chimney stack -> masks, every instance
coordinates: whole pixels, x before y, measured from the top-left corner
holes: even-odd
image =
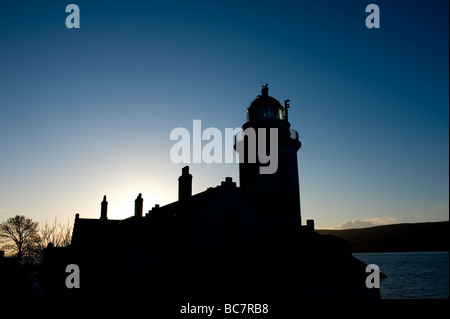
[[[178,200],[180,201],[188,199],[192,196],[192,176],[189,172],[189,166],[186,166],[182,168],[182,175],[178,178],[179,184],[179,195]]]
[[[310,219],[306,221],[307,223],[307,229],[313,230],[314,232],[315,228],[314,221],[313,219]]]
[[[143,200],[142,195],[140,192],[139,194],[135,201],[135,217],[142,217],[143,211]]]
[[[106,195],[104,195],[103,200],[101,203],[101,213],[100,220],[107,220],[107,210],[108,202],[106,200]]]

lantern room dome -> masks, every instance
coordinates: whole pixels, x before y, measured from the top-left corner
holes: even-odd
[[[250,121],[264,119],[272,119],[283,120],[283,112],[284,108],[279,101],[272,97],[268,96],[268,86],[267,84],[262,87],[261,93],[251,104],[247,110],[247,121]]]

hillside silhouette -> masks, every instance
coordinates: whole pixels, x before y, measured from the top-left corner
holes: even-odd
[[[352,252],[401,252],[424,251],[449,251],[449,221],[442,222],[407,223],[377,226],[357,229],[335,230],[315,230],[322,235],[332,235],[348,241],[352,243]]]

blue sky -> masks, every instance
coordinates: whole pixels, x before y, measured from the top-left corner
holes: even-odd
[[[290,122],[302,137],[302,147],[298,153],[302,219],[315,219],[316,227],[327,228],[345,223],[351,226],[373,224],[448,220],[449,214],[449,28],[448,1],[266,1],[72,1],[1,1],[0,6],[0,222],[19,213],[40,221],[48,219],[72,220],[77,212],[83,217],[99,218],[102,195],[108,196],[110,219],[132,216],[137,193],[143,193],[145,211],[157,204],[163,205],[177,199],[177,179],[184,164],[173,164],[168,155],[174,142],[168,138],[175,127],[192,128],[192,120],[201,119],[202,127],[235,128],[244,124],[248,104],[260,93],[261,81],[269,83],[269,94],[279,100],[291,99]],[[227,175],[238,181],[238,164],[190,164],[194,193],[219,184]],[[380,7],[381,29],[367,29],[365,6],[374,2]],[[75,2],[80,8],[80,29],[67,29],[65,6]]]

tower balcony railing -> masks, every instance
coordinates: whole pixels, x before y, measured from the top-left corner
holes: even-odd
[[[295,140],[298,141],[299,141],[299,134],[296,130],[292,129],[290,129],[290,137]]]

